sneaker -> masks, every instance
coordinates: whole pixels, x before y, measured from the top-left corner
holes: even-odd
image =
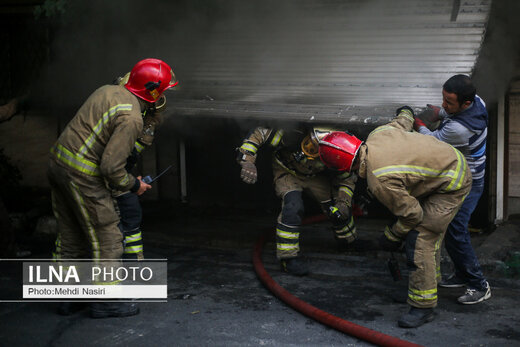
[[[490,298],[491,296],[491,292],[490,287],[488,282],[486,282],[486,287],[485,289],[480,291],[475,289],[468,288],[465,294],[458,298],[458,302],[462,304],[475,304],[481,302]]]
[[[285,258],[280,260],[281,266],[283,271],[297,276],[302,276],[307,275],[309,271],[308,268],[307,262],[301,257],[295,257],[291,258]]]
[[[454,274],[447,278],[449,279],[443,280],[438,284],[440,287],[449,288],[456,288],[463,287],[467,285],[467,281],[458,277]]]

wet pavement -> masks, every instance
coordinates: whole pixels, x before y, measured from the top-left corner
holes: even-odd
[[[136,346],[140,345],[205,346],[369,346],[372,345],[323,325],[292,309],[270,293],[258,279],[252,264],[253,248],[259,236],[271,229],[274,216],[252,216],[241,215],[200,217],[195,215],[145,219],[144,231],[146,258],[168,258],[168,301],[162,303],[140,302],[141,314],[126,318],[90,319],[86,310],[67,317],[56,315],[57,303],[0,303],[0,345],[33,346]],[[265,245],[262,258],[265,267],[274,280],[294,295],[320,309],[359,325],[415,343],[428,346],[520,346],[520,315],[517,307],[520,294],[520,277],[506,276],[495,267],[486,267],[486,274],[492,287],[492,299],[477,305],[460,305],[455,300],[465,290],[440,288],[436,320],[415,329],[400,329],[395,322],[407,310],[407,305],[394,302],[391,296],[405,290],[406,280],[394,282],[389,274],[386,263],[389,254],[381,251],[338,253],[327,222],[304,227],[301,237],[302,252],[310,262],[311,274],[305,277],[295,277],[282,273],[276,260],[272,241]],[[366,238],[375,238],[387,221],[360,219],[357,224],[359,234]],[[13,285],[8,273],[2,273],[0,283],[3,287]],[[403,275],[407,275],[403,254],[397,254]],[[445,274],[450,272],[449,261],[444,259],[442,266]]]

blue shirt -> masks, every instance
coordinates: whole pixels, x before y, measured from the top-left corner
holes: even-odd
[[[419,133],[433,136],[442,141],[450,144],[462,152],[467,161],[473,177],[473,181],[483,181],[485,173],[486,147],[488,116],[484,101],[478,96],[476,96],[474,102],[466,109],[459,113],[452,115],[447,114],[443,108],[440,112],[441,123],[435,131],[431,131],[423,125],[419,129]]]

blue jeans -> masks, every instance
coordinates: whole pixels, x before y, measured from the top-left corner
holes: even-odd
[[[445,245],[448,253],[454,265],[456,276],[468,282],[468,288],[479,290],[484,290],[486,287],[486,280],[483,275],[481,268],[471,243],[470,235],[468,229],[468,224],[472,213],[476,207],[484,189],[484,184],[482,179],[479,183],[474,181],[472,187],[468,195],[464,201],[460,209],[448,227],[445,237]]]

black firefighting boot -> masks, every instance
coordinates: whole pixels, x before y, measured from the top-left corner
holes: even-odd
[[[435,317],[434,308],[418,308],[411,306],[409,312],[401,317],[398,321],[398,326],[405,328],[413,328],[421,326],[425,323],[433,321]]]
[[[283,271],[293,275],[299,276],[303,276],[308,274],[309,271],[307,261],[306,261],[301,257],[293,257],[291,258],[284,258],[280,260],[281,266]]]
[[[140,312],[137,303],[119,302],[98,302],[90,304],[90,316],[93,318],[121,317],[124,317],[136,315]]]
[[[60,302],[57,311],[57,313],[61,315],[66,316],[72,315],[82,310],[87,307],[87,303],[85,302]]]

